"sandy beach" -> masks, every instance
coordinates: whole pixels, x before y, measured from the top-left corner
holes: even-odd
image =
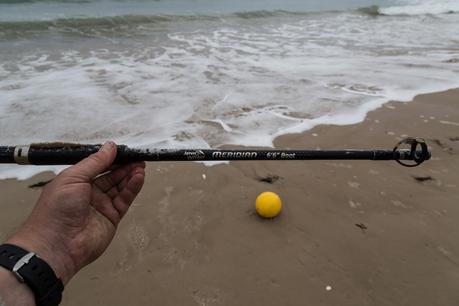
[[[195,163],[149,163],[146,185],[121,225],[118,234],[106,253],[72,280],[64,292],[64,305],[345,305],[459,305],[459,150],[459,89],[419,96],[411,103],[390,102],[369,114],[363,123],[346,126],[319,126],[305,133],[279,137],[274,144],[278,148],[392,148],[399,139],[408,136],[424,137],[432,150],[433,159],[416,168],[404,168],[393,162],[354,161],[256,162],[238,162],[210,167]],[[28,188],[32,184],[49,179],[53,176],[46,172],[27,181],[1,180],[2,210],[0,217],[0,239],[4,239],[24,220],[40,193],[41,188]],[[278,192],[284,203],[283,213],[275,220],[262,220],[254,213],[254,200],[259,193],[268,190]],[[274,177],[271,184],[262,180],[267,177]]]

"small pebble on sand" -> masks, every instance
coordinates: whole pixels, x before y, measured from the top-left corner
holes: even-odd
[[[359,188],[360,184],[357,182],[349,181],[347,182],[349,186],[349,187],[353,188],[357,188],[355,189]]]

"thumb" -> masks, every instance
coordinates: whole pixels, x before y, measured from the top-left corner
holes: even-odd
[[[99,150],[99,151],[91,155],[78,163],[74,166],[69,169],[69,172],[74,175],[83,176],[89,179],[93,179],[98,175],[106,171],[112,164],[116,157],[117,152],[115,142],[107,141]]]

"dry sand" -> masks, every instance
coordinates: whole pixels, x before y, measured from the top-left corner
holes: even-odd
[[[306,133],[281,137],[276,142],[277,148],[389,148],[405,135],[425,137],[431,147],[434,158],[417,168],[404,168],[393,162],[345,161],[267,162],[238,162],[208,168],[196,163],[149,163],[146,185],[123,222],[113,243],[102,257],[75,277],[66,288],[63,305],[360,305],[459,305],[459,89],[447,92],[418,96],[413,103],[389,103],[370,113],[364,123],[347,126],[319,126]],[[0,217],[0,235],[2,239],[23,221],[40,192],[40,188],[30,189],[28,185],[47,178],[50,174],[43,174],[25,182],[1,181],[2,213]],[[254,200],[258,193],[268,190],[277,191],[284,201],[283,214],[275,220],[262,220],[254,214]],[[278,175],[280,179],[270,184],[259,180],[270,175]],[[414,178],[426,178],[422,183]]]

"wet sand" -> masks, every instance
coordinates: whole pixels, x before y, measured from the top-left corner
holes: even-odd
[[[149,163],[146,185],[123,222],[113,243],[102,257],[75,277],[65,290],[63,305],[345,305],[459,305],[459,117],[459,89],[445,92],[418,96],[413,103],[389,103],[369,114],[363,123],[346,126],[319,126],[305,133],[279,137],[275,144],[277,148],[390,148],[405,135],[424,137],[432,149],[433,159],[416,168],[404,168],[394,162],[348,161],[234,162],[229,165],[207,167],[194,163]],[[27,188],[31,184],[50,178],[51,174],[42,174],[27,181],[1,180],[2,210],[0,217],[0,238],[4,239],[26,216],[40,192],[40,188]],[[254,200],[259,193],[268,190],[277,192],[285,202],[282,214],[274,220],[262,220],[254,212]],[[267,176],[280,178],[271,183],[260,181]]]

